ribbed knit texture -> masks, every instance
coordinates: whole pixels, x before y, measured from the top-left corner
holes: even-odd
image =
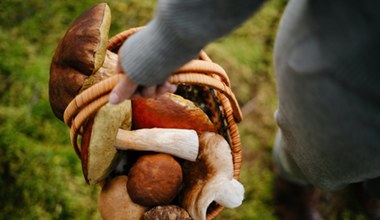
[[[251,1],[241,0],[178,0],[159,0],[155,16],[151,22],[145,28],[128,39],[121,48],[121,64],[123,69],[131,80],[141,85],[149,86],[164,83],[168,77],[172,73],[178,68],[187,62],[196,57],[199,51],[210,42],[227,34],[248,18],[261,4],[262,0],[255,0]]]

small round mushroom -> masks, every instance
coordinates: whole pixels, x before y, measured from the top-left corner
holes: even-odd
[[[159,153],[161,154],[145,155],[139,158],[128,174],[129,179],[127,188],[130,196],[133,201],[139,204],[149,207],[160,205],[167,205],[176,197],[182,185],[182,169],[179,163],[170,155]]]
[[[128,194],[126,184],[127,186],[128,178],[127,176],[117,176],[111,180],[108,184],[104,185],[99,195],[98,202],[98,207],[101,215],[103,219],[108,220],[113,220],[117,219],[124,220],[137,220],[141,218],[148,208],[135,203],[131,200]]]
[[[142,220],[192,220],[192,219],[188,213],[182,208],[178,206],[174,205],[169,205],[165,206],[157,206],[144,213]]]
[[[178,95],[170,93],[166,93],[154,99],[139,98],[132,100],[133,112],[133,129],[148,128],[160,127],[163,128],[172,128],[193,129],[198,132],[207,131],[215,131],[215,126],[204,112],[192,102]]]
[[[50,66],[49,95],[50,103],[53,111],[57,118],[63,121],[63,114],[67,106],[70,102],[80,91],[83,85],[91,81],[96,81],[94,75],[100,76],[105,73],[114,73],[117,58],[117,54],[107,50],[108,36],[111,19],[111,13],[109,7],[106,3],[100,3],[82,14],[71,24],[66,33],[59,43],[57,47]]]

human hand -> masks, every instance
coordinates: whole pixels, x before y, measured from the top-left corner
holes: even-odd
[[[142,86],[137,84],[131,80],[124,74],[121,80],[115,87],[112,91],[109,98],[109,102],[112,104],[117,104],[127,99],[131,99],[139,97],[154,98],[164,93],[169,92],[175,92],[178,86],[166,82],[162,84],[151,86]],[[125,73],[121,67],[120,62],[118,62],[116,68],[116,73]]]

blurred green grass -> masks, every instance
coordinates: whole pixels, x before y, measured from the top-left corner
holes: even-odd
[[[68,128],[52,114],[48,99],[48,83],[50,62],[59,39],[63,36],[67,28],[77,16],[99,2],[94,0],[78,1],[69,0],[48,2],[40,0],[1,0],[0,5],[0,82],[0,158],[0,219],[100,219],[97,209],[98,186],[87,186],[82,175],[80,163],[70,145]],[[245,119],[239,125],[243,147],[243,164],[241,172],[241,182],[246,186],[246,197],[243,205],[235,209],[225,209],[216,219],[275,219],[273,215],[271,148],[276,128],[272,117],[277,105],[272,59],[272,51],[276,29],[286,2],[285,0],[269,0],[255,15],[231,34],[209,45],[205,49],[212,59],[225,68],[231,79],[234,91],[242,108]],[[155,1],[143,0],[133,0],[123,1],[109,0],[112,13],[112,22],[110,36],[128,28],[146,24],[152,16],[155,5]],[[363,215],[356,216],[342,208],[342,214],[328,213],[331,219],[364,219]]]

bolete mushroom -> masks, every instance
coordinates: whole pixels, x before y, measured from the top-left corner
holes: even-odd
[[[183,168],[184,174],[184,192],[182,196],[182,205],[188,212],[193,219],[201,220],[205,220],[208,207],[214,201],[227,208],[235,208],[239,206],[244,198],[244,188],[242,184],[233,178],[233,164],[231,152],[229,145],[225,139],[218,134],[210,132],[205,132],[200,135],[200,151],[196,162],[184,162]]]
[[[49,90],[49,98],[52,109],[57,118],[63,121],[63,115],[67,106],[74,97],[82,90],[100,80],[108,75],[114,74],[114,70],[117,62],[117,54],[107,50],[108,36],[111,19],[111,13],[109,7],[106,3],[100,3],[82,14],[71,24],[66,33],[59,43],[57,47],[51,63],[50,71]]]
[[[110,173],[117,162],[116,160],[117,150],[114,146],[114,138],[117,134],[119,128],[122,127],[128,130],[131,128],[132,121],[130,113],[131,111],[131,102],[128,100],[118,105],[106,105],[99,109],[93,119],[88,121],[83,130],[84,130],[82,137],[81,150],[81,159],[83,174],[87,183],[92,184],[96,183],[105,178]]]
[[[86,181],[90,184],[96,183],[105,178],[114,167],[114,164],[117,153],[117,149],[124,150],[152,151],[166,153],[190,161],[195,161],[198,155],[199,141],[196,131],[188,129],[176,129],[158,128],[130,130],[132,114],[130,101],[128,100],[118,105],[105,105],[97,112],[94,118],[93,123],[89,122],[84,129],[83,133],[83,137],[81,145],[81,158],[83,171]]]
[[[134,202],[144,206],[151,207],[159,205],[168,205],[176,197],[182,186],[182,169],[179,163],[171,156],[167,154],[160,153],[158,154],[152,154],[141,156],[130,170],[128,176],[129,180],[127,186],[129,195]]]
[[[164,206],[157,206],[144,213],[142,220],[192,220],[192,219],[188,213],[182,208],[178,206],[174,205],[168,205]]]
[[[128,176],[118,176],[113,178],[109,183],[103,186],[98,198],[98,206],[101,216],[105,220],[113,220],[117,219],[124,220],[136,220],[141,219],[145,212],[148,208],[135,203],[131,200],[128,194],[127,188]]]
[[[132,100],[133,112],[133,129],[158,127],[165,128],[172,128],[193,129],[199,132],[208,131],[215,131],[215,127],[214,125],[203,110],[196,106],[193,102],[178,95],[170,93],[166,93],[154,99],[149,99],[141,98]]]

